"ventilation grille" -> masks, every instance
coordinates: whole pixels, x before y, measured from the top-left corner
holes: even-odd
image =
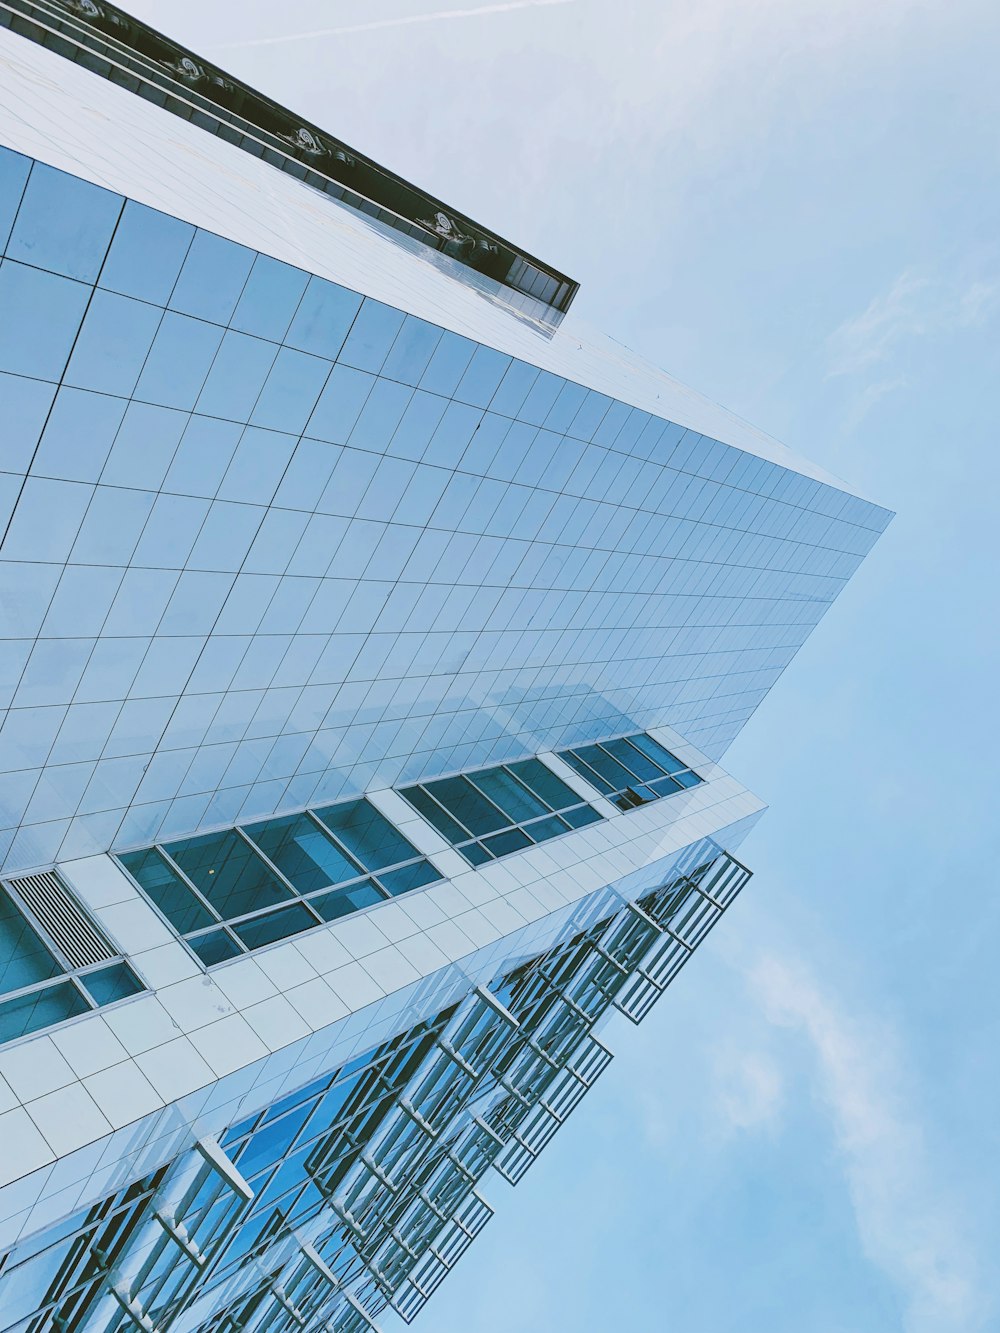
[[[113,960],[119,955],[87,917],[56,873],[47,871],[6,881],[16,892],[62,952],[73,970]]]

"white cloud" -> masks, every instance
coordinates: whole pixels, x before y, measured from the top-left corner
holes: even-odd
[[[858,373],[888,359],[901,343],[911,339],[949,332],[982,324],[992,312],[1000,297],[1000,282],[976,279],[966,283],[947,284],[908,268],[897,276],[886,291],[874,298],[862,313],[845,321],[828,338],[829,377]],[[889,387],[898,387],[898,381],[882,381]]]
[[[425,23],[474,18],[525,9],[570,4],[576,0],[504,0],[506,2],[461,9],[438,10],[414,15],[405,15],[273,36],[222,44],[216,49],[234,49],[254,47],[266,47],[309,40]]]
[[[861,1022],[847,1012],[839,997],[830,994],[807,972],[771,956],[749,969],[750,987],[771,1023],[805,1035],[817,1063],[823,1100],[829,1112],[850,1191],[860,1241],[867,1256],[899,1288],[906,1306],[906,1327],[910,1333],[966,1333],[984,1326],[988,1302],[978,1274],[979,1266],[947,1188],[934,1167],[919,1117],[906,1088],[907,1081],[891,1031],[877,1022]]]
[[[911,381],[909,376],[902,374],[874,381],[866,386],[853,400],[847,414],[845,425],[848,430],[854,430],[881,399],[910,385]]]
[[[719,1108],[729,1126],[735,1130],[773,1128],[779,1120],[785,1098],[784,1080],[780,1066],[772,1054],[760,1050],[735,1052],[719,1052],[716,1056],[717,1075],[719,1086]]]

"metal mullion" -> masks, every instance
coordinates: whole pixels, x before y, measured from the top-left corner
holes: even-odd
[[[309,808],[303,812],[325,836],[331,840],[335,847],[350,862],[357,862],[361,869],[363,878],[371,872],[366,871],[359,858],[354,854],[347,847],[323,821],[317,813]],[[329,886],[332,888],[340,886]]]
[[[571,751],[578,764],[582,765],[587,771],[591,773],[598,779],[597,783],[591,783],[596,789],[605,799],[610,800],[615,796],[622,794],[622,789],[613,790],[607,793],[602,792],[600,784],[614,786],[609,779],[604,777],[585,760],[580,755],[576,749]],[[583,776],[586,781],[585,775],[580,775],[577,769],[578,775]],[[581,801],[581,804],[586,803],[590,803]],[[613,759],[615,756],[608,756]]]
[[[194,893],[199,902],[204,906],[218,923],[226,924],[221,915],[170,855],[165,845],[154,842],[153,847],[190,891]],[[165,913],[161,913],[165,918]],[[172,927],[176,932],[176,927]]]
[[[95,1011],[105,1006],[100,1006],[91,996],[76,973],[73,973],[68,976],[68,980],[73,984],[76,989],[83,997],[91,1011]]]
[[[75,978],[70,970],[58,976],[40,981],[18,989],[0,994],[0,1004],[12,999],[21,998],[41,991]]]
[[[513,773],[507,764],[502,764],[498,766],[516,783],[524,788],[529,794],[539,801],[553,813],[558,813],[555,807],[552,806],[547,799],[537,792],[526,782]],[[553,776],[559,776],[554,773]],[[539,819],[544,816],[538,816]]]
[[[294,885],[274,863],[267,856],[241,827],[237,825],[232,829],[237,836],[254,854],[260,858],[286,888],[288,888],[297,900],[303,901],[303,897]]]
[[[475,783],[475,778],[478,773],[492,771],[489,769],[482,769],[456,775],[459,778],[464,778],[484,800],[508,821],[505,827],[486,834],[472,835],[480,839],[498,834],[520,826],[517,821],[510,822],[510,818],[504,810],[482,789]]]
[[[663,777],[673,776],[660,768],[660,778],[644,779],[637,774],[621,759],[605,748],[605,745],[599,742],[595,742],[596,748],[600,749],[612,762],[620,767],[633,778],[634,784],[641,788],[649,788],[649,782],[658,781]],[[621,795],[628,789],[620,788],[616,794]],[[609,739],[627,740],[627,736]],[[649,761],[659,768],[654,759]],[[661,793],[654,793],[654,798],[659,797]]]
[[[376,880],[376,886],[387,899],[391,896],[376,879],[374,873],[370,872],[350,880],[330,885],[323,889],[311,890],[308,895],[302,895],[302,901],[309,903],[312,898],[336,892],[358,886],[370,880]],[[354,908],[355,911],[366,910],[362,908]]]
[[[227,918],[223,924],[232,932],[239,926],[296,905],[307,905],[303,899],[298,897],[292,902],[275,904],[232,918]],[[309,912],[317,918],[317,924],[329,924],[322,921],[315,909],[309,905]],[[254,952],[257,948],[266,946],[256,946],[249,948],[242,946],[249,952]]]
[[[423,783],[416,784],[423,792],[444,814],[461,828],[465,830],[468,835],[467,841],[479,841],[479,835],[474,834],[458,817],[445,807]],[[455,777],[468,776],[463,774],[456,774]],[[440,833],[439,836],[446,836]],[[460,846],[465,844],[456,844]]]
[[[493,771],[489,769],[483,769],[470,773],[458,775],[464,778],[484,800],[506,819],[509,821],[505,827],[486,834],[476,835],[478,838],[491,837],[521,827],[521,822],[517,820],[510,822],[510,818],[504,810],[475,782],[475,778],[478,773]],[[528,795],[535,795],[528,790]],[[545,817],[543,816],[536,816],[539,818]]]

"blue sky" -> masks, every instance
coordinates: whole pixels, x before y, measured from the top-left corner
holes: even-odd
[[[495,1186],[498,1215],[420,1321],[435,1333],[601,1333],[622,1327],[702,1333],[973,1333],[1000,1328],[998,1169],[1000,1124],[997,850],[998,519],[997,397],[1000,313],[1000,191],[997,187],[1000,10],[975,0],[701,0],[570,0],[480,6],[461,1],[373,0],[364,9],[341,0],[133,1],[130,8],[582,281],[579,314],[899,512],[888,533],[729,753],[726,765],[772,805],[742,854],[757,874],[730,916],[644,1026],[611,1031],[612,1069],[516,1192]],[[340,30],[262,45],[262,39]]]

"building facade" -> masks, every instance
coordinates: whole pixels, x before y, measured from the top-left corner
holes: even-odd
[[[409,1321],[489,1218],[489,1173],[517,1181],[609,1062],[600,1031],[612,1011],[639,1022],[750,877],[736,855],[764,806],[719,765],[726,749],[885,528],[890,513],[574,320],[572,280],[109,5],[88,0],[0,0],[0,1197],[0,1333],[370,1329],[387,1308]]]

